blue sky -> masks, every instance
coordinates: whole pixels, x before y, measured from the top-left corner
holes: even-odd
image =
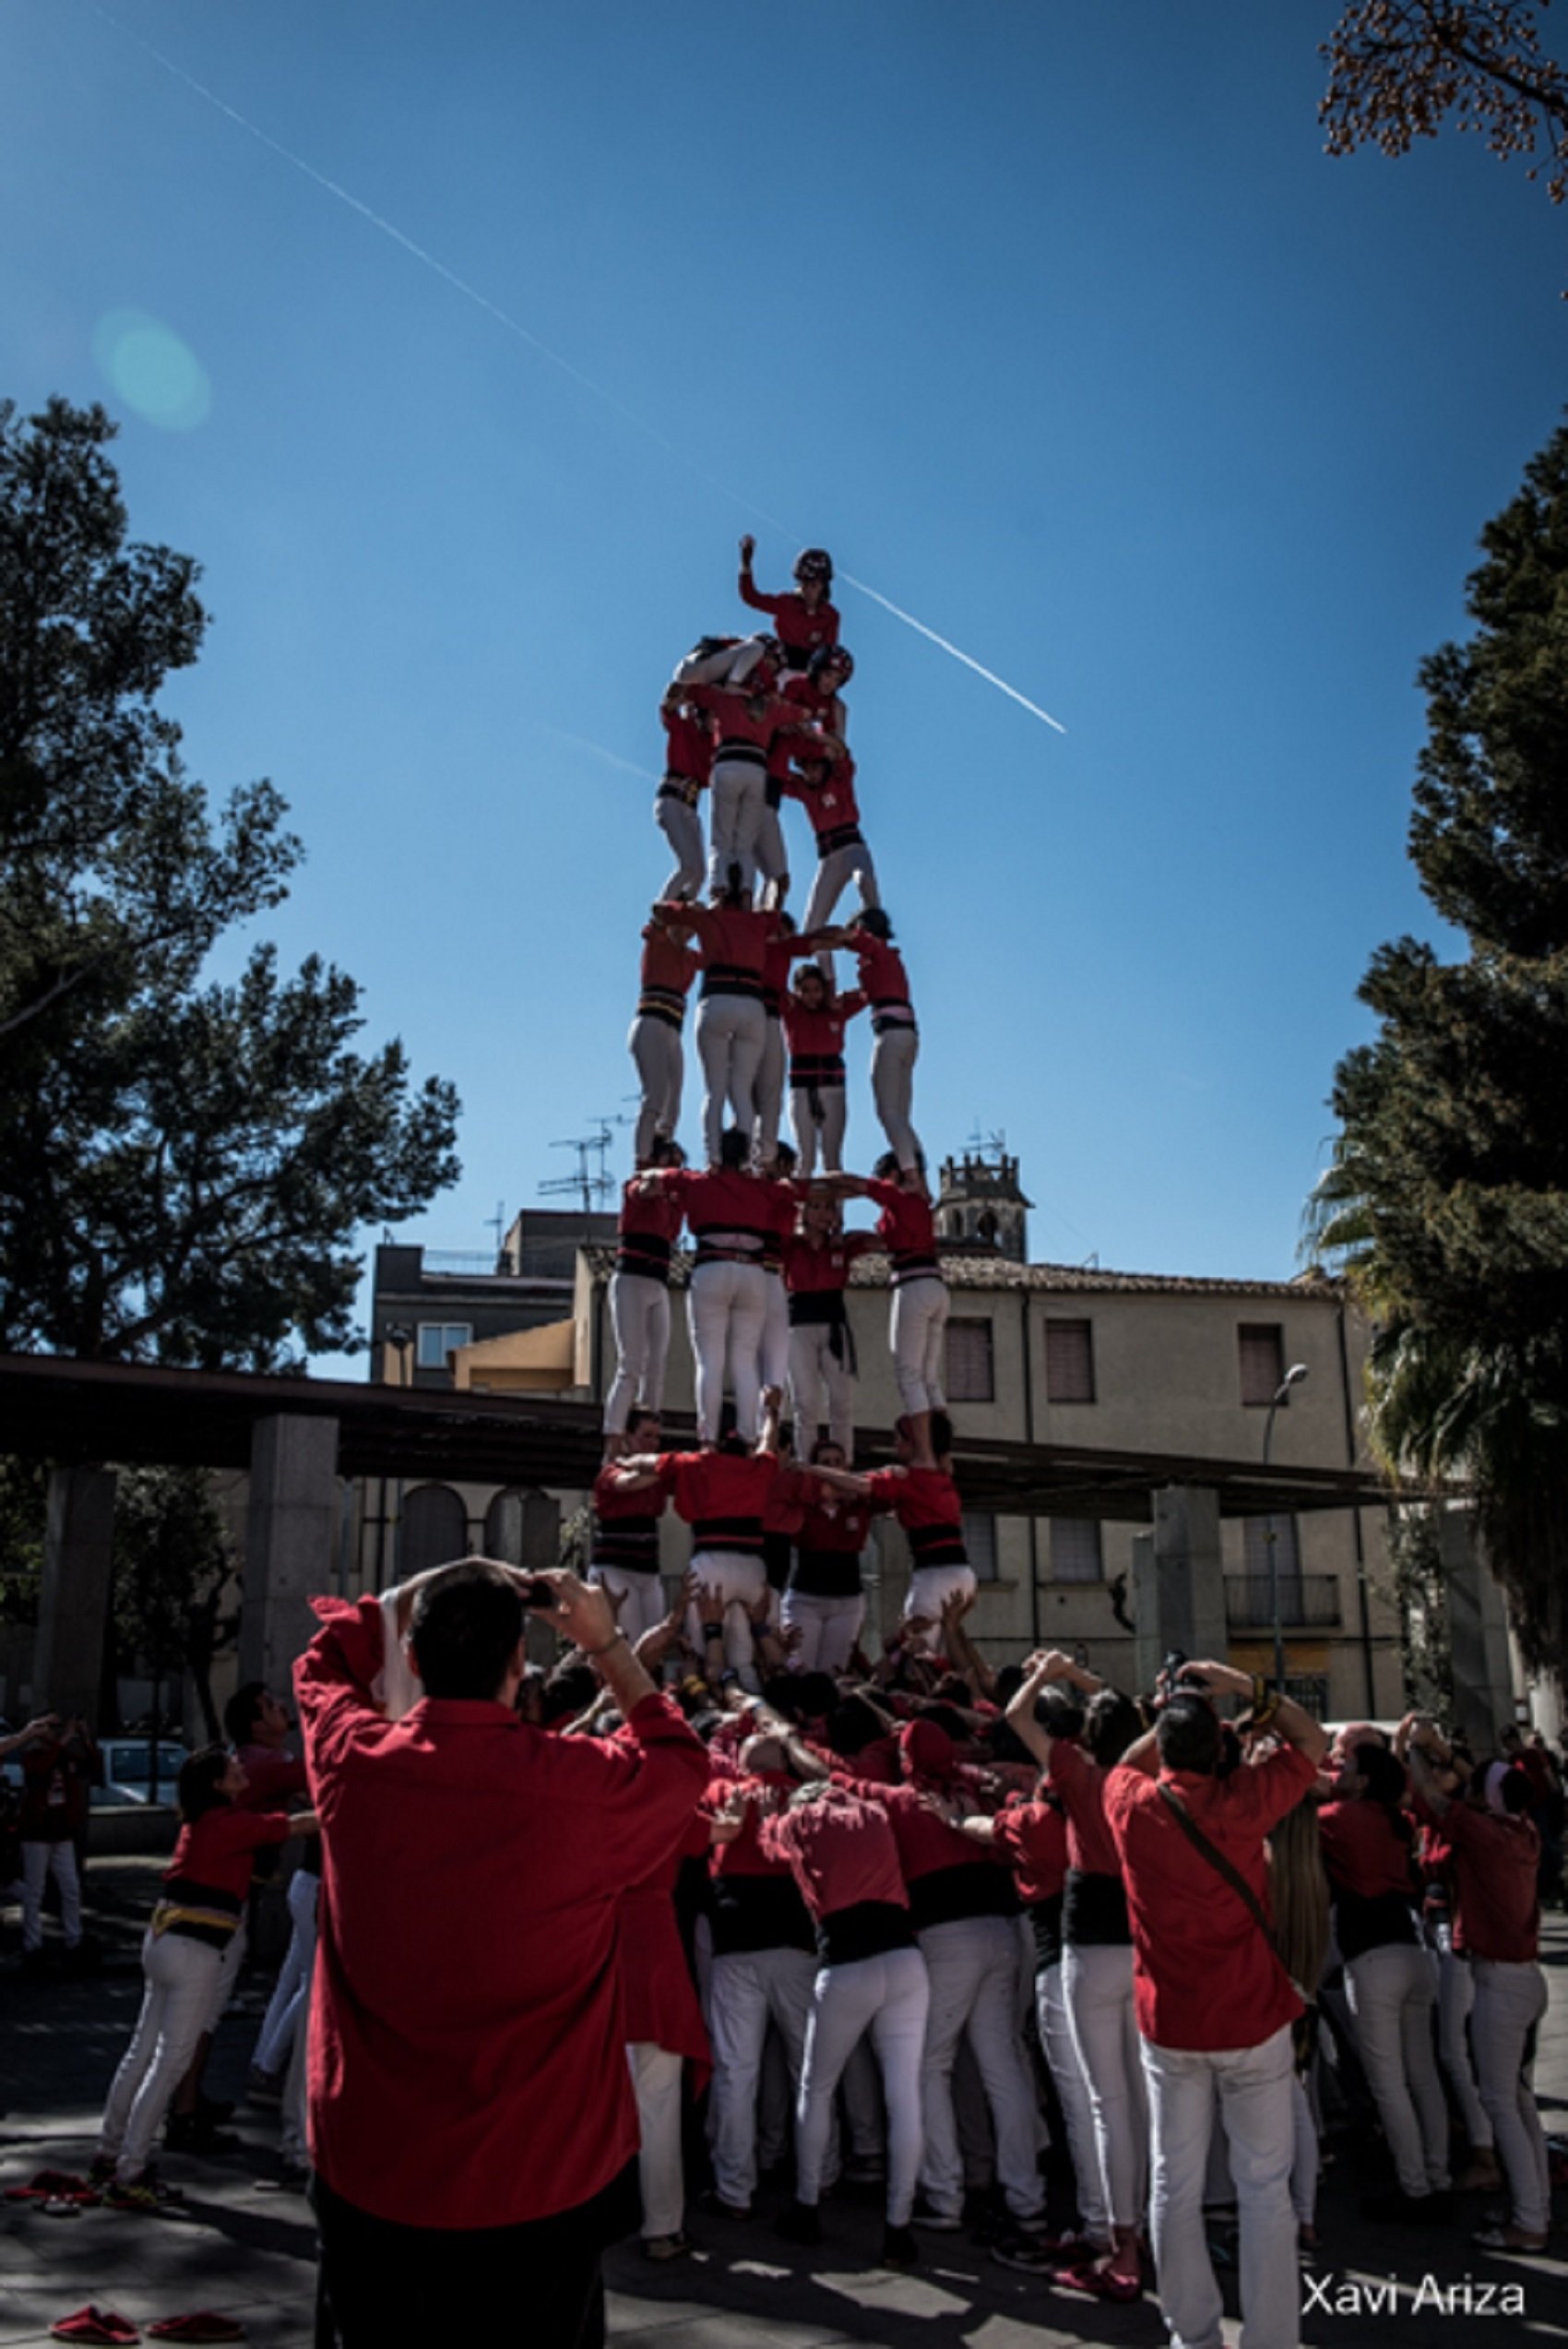
[[[1559,419],[1568,384],[1568,220],[1476,140],[1450,135],[1405,160],[1325,158],[1315,116],[1335,2],[1106,0],[960,8],[954,0],[844,0],[790,10],[668,0],[0,0],[0,389],[30,410],[52,390],[112,407],[134,532],[198,554],[213,622],[201,664],[170,689],[192,768],[215,793],[267,773],[286,794],[310,859],[271,931],[290,960],[319,948],[362,981],[370,1042],[393,1032],[462,1091],[464,1181],[402,1236],[473,1250],[570,1158],[550,1145],[629,1106],[638,925],[668,860],[649,817],[662,680],[696,634],[736,626],[734,539],[754,527],[765,584],[808,542],[956,642],[1065,723],[1059,736],[868,601],[842,592],[863,815],[922,1019],[915,1117],[933,1157],[998,1127],[1022,1157],[1036,1257],[1193,1273],[1285,1276],[1325,1139],[1334,1061],[1368,1029],[1353,990],[1379,940],[1435,926],[1404,857],[1422,654],[1458,631],[1477,534]],[[149,55],[148,46],[465,281],[465,292]],[[137,379],[137,316],[179,340],[190,371]],[[875,1146],[861,1040],[851,1063],[850,1162]]]

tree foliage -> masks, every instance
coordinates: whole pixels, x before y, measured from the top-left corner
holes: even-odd
[[[1557,204],[1568,194],[1568,72],[1542,51],[1538,7],[1511,0],[1352,0],[1320,52],[1329,65],[1329,83],[1319,108],[1330,154],[1347,154],[1361,144],[1373,144],[1388,156],[1404,155],[1418,137],[1433,137],[1451,114],[1459,129],[1479,134],[1499,159],[1529,158],[1526,175],[1538,177],[1541,152],[1547,160],[1549,197]]]
[[[1528,469],[1522,491],[1483,533],[1484,560],[1467,586],[1476,633],[1466,646],[1446,645],[1421,665],[1430,721],[1416,787],[1409,849],[1427,896],[1467,936],[1467,956],[1451,963],[1411,936],[1378,949],[1360,993],[1380,1021],[1376,1040],[1349,1053],[1337,1067],[1332,1103],[1342,1129],[1308,1212],[1309,1243],[1345,1264],[1376,1326],[1369,1360],[1371,1427],[1388,1464],[1424,1477],[1462,1476],[1473,1485],[1482,1532],[1532,1661],[1568,1646],[1568,1117],[1562,1109],[1568,1030],[1568,430],[1560,430]]]
[[[165,548],[129,543],[105,413],[55,402],[24,424],[0,405],[0,1348],[254,1367],[352,1342],[356,1227],[407,1218],[454,1177],[455,1093],[437,1079],[415,1088],[398,1042],[362,1055],[351,1047],[362,1026],[356,984],[314,956],[289,980],[262,945],[233,984],[203,984],[204,959],[225,928],[278,904],[301,853],[268,782],[235,791],[218,821],[180,760],[180,729],[156,707],[166,676],[195,661],[206,625],[194,562]]]
[[[210,1738],[217,1739],[220,1727],[209,1684],[212,1661],[238,1634],[239,1604],[233,1554],[205,1470],[137,1467],[119,1471],[115,1491],[113,1631],[120,1657],[140,1660],[159,1684],[182,1670],[191,1673]]]

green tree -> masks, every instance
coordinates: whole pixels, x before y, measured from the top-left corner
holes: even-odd
[[[1343,1263],[1376,1327],[1368,1366],[1372,1437],[1390,1468],[1428,1478],[1460,1477],[1472,1486],[1481,1531],[1527,1654],[1535,1663],[1568,1651],[1568,1118],[1562,1106],[1568,1041],[1568,430],[1560,429],[1527,470],[1523,490],[1481,534],[1485,558],[1467,585],[1476,635],[1429,656],[1419,672],[1430,710],[1408,844],[1424,889],[1440,913],[1465,934],[1468,954],[1445,963],[1431,946],[1409,936],[1378,949],[1360,994],[1380,1019],[1377,1038],[1339,1063],[1332,1100],[1341,1130],[1307,1215],[1308,1245]]]
[[[221,1728],[209,1685],[213,1660],[237,1635],[239,1609],[233,1554],[205,1470],[137,1467],[119,1471],[115,1496],[113,1637],[120,1659],[137,1659],[146,1665],[157,1689],[182,1669],[191,1674],[209,1738],[218,1739]]]
[[[355,1231],[412,1215],[454,1177],[455,1092],[435,1078],[416,1088],[398,1042],[362,1055],[351,1046],[362,1024],[355,982],[313,957],[289,980],[263,945],[232,985],[203,984],[203,960],[228,925],[278,904],[301,853],[268,782],[235,791],[218,821],[180,762],[180,729],[156,707],[166,675],[196,660],[206,624],[190,558],[128,541],[105,412],[55,402],[24,424],[0,405],[0,1348],[257,1368],[354,1342]]]

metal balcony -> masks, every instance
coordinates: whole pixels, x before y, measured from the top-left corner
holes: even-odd
[[[1294,1629],[1338,1628],[1341,1618],[1337,1577],[1322,1575],[1307,1576],[1281,1571],[1277,1581],[1281,1627]],[[1273,1600],[1270,1579],[1265,1573],[1225,1577],[1227,1626],[1232,1629],[1264,1629],[1273,1623]]]

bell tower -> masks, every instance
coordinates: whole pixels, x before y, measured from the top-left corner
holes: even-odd
[[[937,1234],[944,1247],[997,1254],[1020,1264],[1028,1262],[1027,1213],[1031,1204],[1019,1186],[1017,1158],[1006,1152],[1004,1135],[999,1133],[987,1138],[974,1137],[961,1160],[947,1159],[942,1166],[936,1217]]]

